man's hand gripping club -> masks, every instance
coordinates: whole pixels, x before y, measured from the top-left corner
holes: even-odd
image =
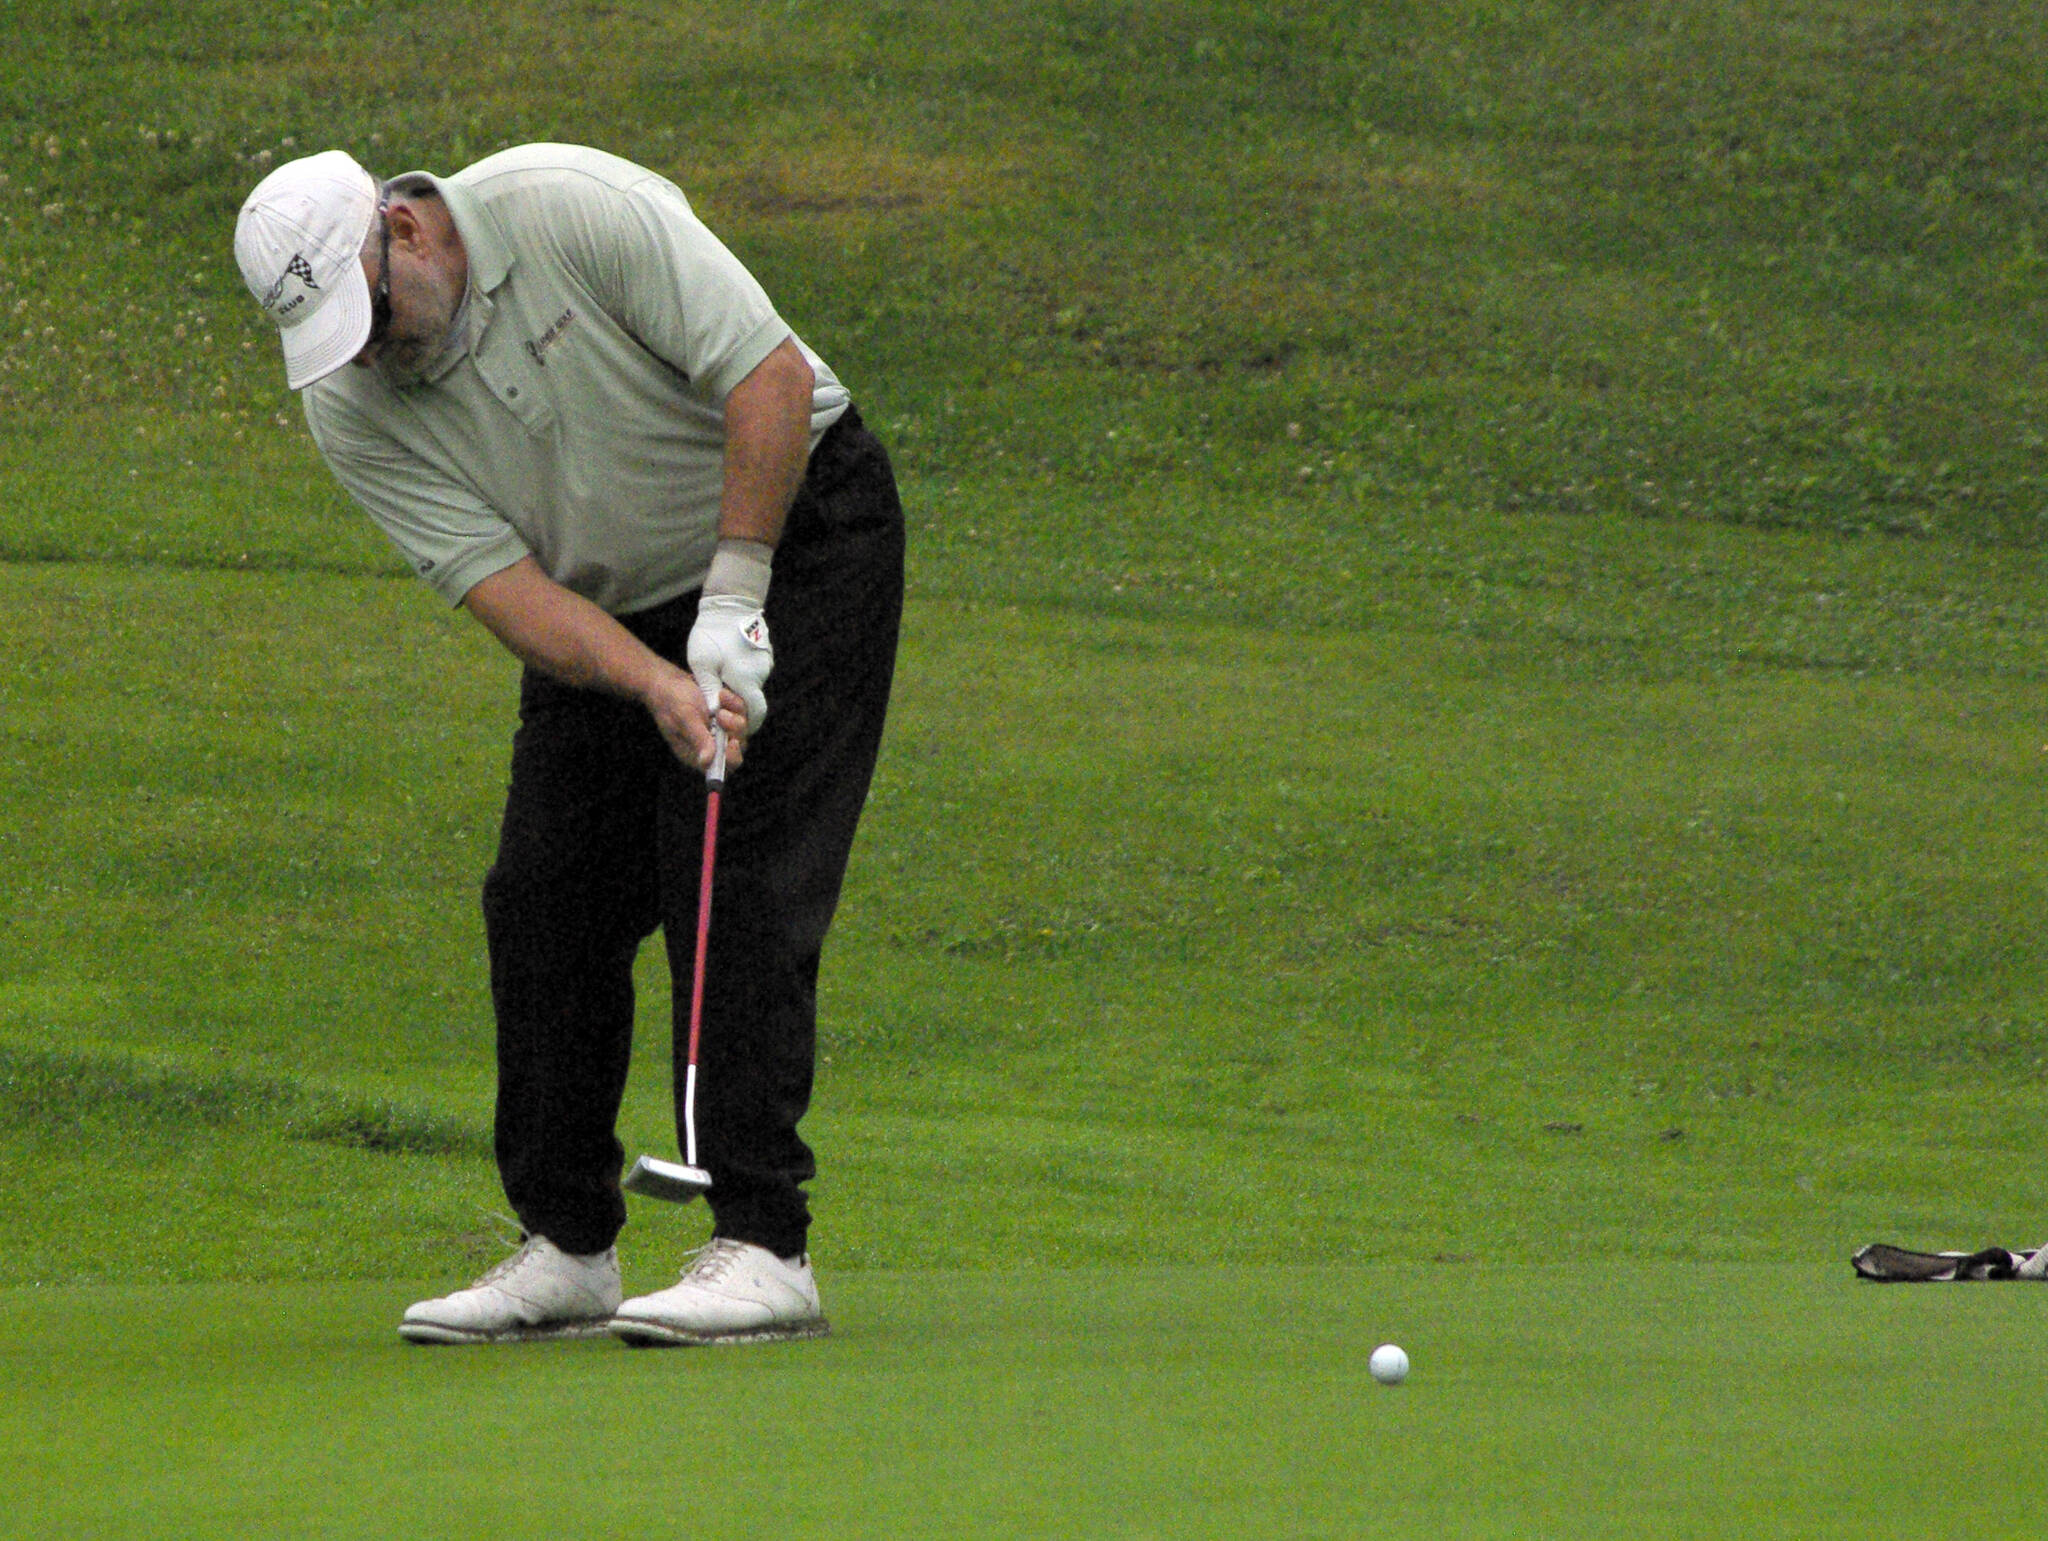
[[[687,661],[706,705],[718,704],[717,722],[730,741],[739,742],[760,727],[767,713],[765,685],[773,665],[773,650],[763,609],[770,579],[772,548],[761,542],[726,538],[720,542],[702,590],[697,617],[687,643]]]

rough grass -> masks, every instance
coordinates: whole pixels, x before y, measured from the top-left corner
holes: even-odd
[[[2048,17],[2034,0],[1976,8],[1815,0],[1792,6],[1183,4],[819,5],[803,0],[740,18],[704,5],[585,7],[566,28],[552,9],[308,3],[259,33],[234,8],[69,0],[7,8],[18,47],[0,82],[0,452],[15,504],[0,552],[364,566],[385,560],[320,479],[227,254],[228,221],[246,188],[276,160],[332,142],[382,169],[453,168],[499,145],[542,136],[596,141],[674,174],[857,388],[921,488],[990,487],[1020,533],[1030,505],[1073,487],[1208,490],[1333,531],[1389,506],[1605,513],[2039,546],[2047,504],[2030,406],[2041,361],[2047,106],[2032,44]],[[391,56],[461,58],[459,91],[387,88]],[[71,508],[50,464],[93,457],[93,512]],[[1075,555],[1104,556],[1117,532],[1102,528]]]

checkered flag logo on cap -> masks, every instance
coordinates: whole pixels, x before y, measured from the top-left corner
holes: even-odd
[[[286,265],[285,269],[264,296],[261,303],[265,310],[274,310],[289,280],[296,277],[306,289],[317,292],[320,288],[310,264],[302,253],[295,252]]]

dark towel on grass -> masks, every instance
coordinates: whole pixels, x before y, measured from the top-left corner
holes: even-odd
[[[2020,1252],[1996,1246],[1971,1253],[1956,1251],[1925,1253],[1881,1243],[1865,1246],[1853,1255],[1852,1266],[1859,1277],[1877,1282],[1969,1282],[2048,1278],[2048,1247]]]

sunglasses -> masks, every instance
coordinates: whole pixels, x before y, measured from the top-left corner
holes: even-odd
[[[389,264],[390,236],[388,217],[388,203],[381,203],[378,210],[381,229],[379,274],[372,296],[372,324],[366,346],[379,346],[388,340],[392,319]]]

